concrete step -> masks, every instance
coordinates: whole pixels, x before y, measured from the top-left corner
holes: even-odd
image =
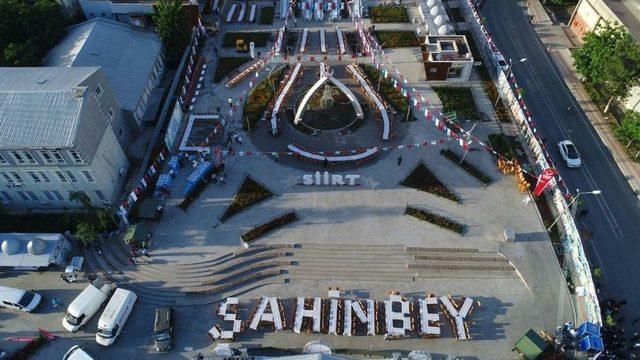
[[[508,263],[507,265],[501,264],[480,264],[476,263],[466,264],[435,263],[427,264],[421,263],[419,264],[407,264],[407,269],[411,271],[428,270],[434,269],[453,270],[470,270],[477,271],[488,270],[509,271],[513,271],[516,269]]]
[[[205,280],[198,281],[199,285],[207,285],[222,284],[228,281],[232,281],[235,277],[248,275],[251,273],[270,268],[284,268],[291,265],[290,261],[271,260],[260,263],[253,264],[245,268],[241,268],[231,272],[215,276],[211,276]]]

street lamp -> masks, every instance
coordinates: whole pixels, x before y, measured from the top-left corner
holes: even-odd
[[[513,63],[512,59],[509,59],[509,67],[508,71],[506,75],[507,81],[510,74],[511,74],[514,63]],[[523,63],[527,61],[527,58],[521,58],[515,62],[516,64],[521,63]],[[500,99],[500,98],[499,94],[494,105],[494,108],[496,108]]]
[[[568,205],[568,206],[571,210],[571,215],[574,219],[575,218],[577,209],[577,201],[581,194],[582,195],[587,195],[589,194],[594,195],[598,195],[602,193],[602,191],[600,190],[595,190],[587,192],[580,192],[579,189],[576,189],[577,194],[576,195]],[[553,227],[560,217],[560,216],[564,214],[564,212],[557,216],[553,222],[547,229],[548,232]]]

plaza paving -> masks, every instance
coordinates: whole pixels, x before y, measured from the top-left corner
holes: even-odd
[[[245,313],[261,295],[277,296],[284,299],[300,296],[326,296],[329,286],[340,286],[345,297],[384,300],[392,288],[415,300],[426,292],[438,295],[469,296],[481,304],[469,318],[472,341],[458,341],[452,335],[448,323],[442,314],[443,336],[437,339],[409,339],[386,342],[382,336],[353,337],[318,334],[306,335],[246,331],[232,346],[299,349],[311,340],[323,340],[338,349],[355,349],[363,351],[425,349],[438,357],[450,353],[469,359],[516,359],[512,349],[514,342],[530,328],[552,332],[558,324],[573,320],[573,309],[548,236],[534,206],[525,204],[513,178],[499,173],[490,154],[476,144],[465,158],[495,180],[486,187],[439,154],[439,149],[448,148],[462,155],[461,148],[453,141],[439,142],[446,136],[431,123],[421,120],[405,123],[395,121],[392,126],[397,136],[390,140],[389,145],[424,143],[428,146],[387,150],[372,160],[358,165],[325,169],[331,172],[360,175],[360,184],[354,187],[304,186],[300,184],[303,175],[316,170],[324,171],[322,164],[304,164],[288,159],[275,160],[262,155],[226,157],[226,185],[210,184],[186,212],[178,208],[190,169],[184,169],[175,180],[161,222],[154,224],[150,261],[136,267],[106,248],[103,256],[87,251],[88,269],[99,272],[126,287],[139,291],[140,299],[115,346],[104,348],[94,343],[97,314],[80,333],[68,334],[61,325],[64,309],[87,283],[67,284],[58,279],[58,272],[3,274],[2,285],[33,289],[49,298],[60,297],[64,306],[54,310],[49,302],[38,314],[22,314],[0,309],[0,337],[30,335],[40,326],[62,337],[47,345],[34,359],[58,358],[73,344],[83,344],[101,359],[126,357],[147,358],[189,358],[184,347],[192,347],[199,352],[210,352],[215,345],[205,334],[216,323],[223,322],[214,312],[219,299],[239,293]],[[292,208],[300,220],[255,241],[251,246],[292,245],[291,261],[274,280],[213,294],[193,296],[197,301],[189,303],[190,294],[179,298],[179,283],[186,280],[176,273],[183,264],[208,261],[243,249],[240,234]],[[505,256],[513,268],[508,271],[432,269],[408,269],[406,264],[415,263],[407,253],[406,246],[430,249],[473,249],[482,254]],[[165,301],[176,304],[177,314],[175,350],[168,354],[156,354],[152,347],[153,308]],[[223,223],[218,220],[247,174],[278,195],[234,216]],[[420,160],[463,201],[457,203],[398,184]],[[211,112],[218,107],[227,112],[226,97],[239,95],[247,84],[229,90],[211,83],[213,65],[207,69],[204,89],[193,112]],[[251,136],[241,133],[243,144],[233,144],[236,151],[255,152],[271,146],[278,152],[291,140],[286,132],[277,140],[266,133],[266,124],[260,124]],[[425,209],[465,224],[468,230],[461,236],[403,214],[407,205]],[[500,130],[494,122],[477,124],[473,133],[481,139]],[[435,107],[441,105],[426,83],[416,83]],[[239,130],[239,114],[227,119],[227,133]],[[513,228],[518,241],[504,243],[502,235],[505,228]],[[224,25],[227,30],[256,27],[265,30],[276,26]],[[349,147],[348,140],[341,144],[335,138],[324,145]],[[488,101],[480,101],[481,110],[492,114]],[[216,57],[208,43],[207,54],[213,64]],[[374,134],[363,135],[360,141],[373,140]],[[308,138],[309,144],[321,146],[320,140]],[[348,136],[358,138],[359,129]],[[3,339],[2,346],[15,346]],[[224,55],[232,50],[218,50]],[[299,20],[298,27],[308,26]]]

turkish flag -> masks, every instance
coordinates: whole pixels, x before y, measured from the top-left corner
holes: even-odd
[[[537,182],[534,192],[534,196],[539,197],[542,193],[546,188],[557,173],[557,171],[553,168],[546,168],[539,176]]]

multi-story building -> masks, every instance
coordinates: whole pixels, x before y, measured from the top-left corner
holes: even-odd
[[[580,0],[575,9],[570,20],[570,28],[580,39],[588,32],[594,31],[608,22],[621,24],[625,27],[637,41],[640,41],[640,6],[637,0]],[[630,90],[627,98],[623,105],[626,109],[640,111],[640,87],[634,86]]]
[[[87,19],[100,18],[112,20],[140,27],[154,26],[152,16],[157,0],[79,0],[80,6],[84,14]],[[195,25],[195,21],[199,15],[199,8],[197,0],[182,0],[183,5],[188,18],[191,25]]]
[[[127,128],[119,110],[119,105],[104,73],[99,67],[41,67],[37,68],[0,68],[0,201],[11,210],[32,210],[76,208],[81,206],[78,202],[69,200],[69,195],[74,192],[84,192],[95,205],[115,204],[126,175],[129,165],[123,149],[124,139],[128,138]]]
[[[429,35],[425,37],[425,43],[423,46],[423,57],[426,75],[426,79],[432,81],[468,81],[474,62],[469,46],[464,35]]]
[[[165,67],[161,42],[155,32],[104,19],[92,19],[68,28],[67,35],[48,53],[43,61],[43,66],[71,67],[100,66],[107,77],[124,114],[132,129],[140,129],[143,124],[154,120],[164,91],[158,88]]]

